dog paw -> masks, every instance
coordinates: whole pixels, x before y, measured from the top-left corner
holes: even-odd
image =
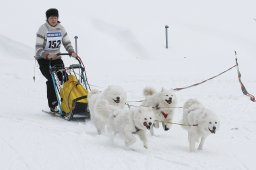
[[[159,122],[156,121],[153,125],[155,128],[159,128]]]
[[[125,141],[125,145],[128,146],[133,145],[131,144],[135,143],[136,139],[135,137],[130,139],[129,139]]]
[[[199,145],[198,150],[203,150],[203,148],[204,147],[200,146]]]
[[[98,129],[97,130],[98,135],[101,135],[102,133],[102,131]]]
[[[189,150],[191,152],[195,152],[196,150],[196,148],[194,147],[190,147]]]
[[[166,131],[170,130],[169,129],[169,126],[168,128],[166,124],[164,127],[165,132]]]

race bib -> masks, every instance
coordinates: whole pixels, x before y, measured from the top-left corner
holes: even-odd
[[[62,37],[62,33],[59,31],[50,31],[48,32],[47,33],[47,44],[46,42],[45,50],[50,51],[56,50],[60,49]]]

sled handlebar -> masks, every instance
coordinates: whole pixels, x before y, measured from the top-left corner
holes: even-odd
[[[57,53],[56,55],[58,56],[63,55],[69,55],[69,53]]]
[[[68,53],[57,53],[57,56],[66,55],[70,56],[70,54]],[[74,59],[78,60],[79,63],[82,64],[81,61],[80,57],[78,56]]]

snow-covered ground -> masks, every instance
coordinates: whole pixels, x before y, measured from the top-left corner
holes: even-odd
[[[34,74],[34,56],[35,35],[39,26],[45,22],[45,10],[51,7],[59,8],[60,19],[67,30],[74,45],[74,35],[78,36],[78,51],[85,64],[89,81],[92,88],[104,89],[111,84],[121,85],[128,92],[128,99],[134,106],[141,103],[131,102],[143,99],[142,91],[144,87],[151,86],[159,90],[163,87],[168,88],[184,87],[204,80],[225,70],[235,64],[234,50],[236,50],[243,82],[250,93],[256,94],[256,81],[254,69],[256,62],[256,33],[255,10],[256,2],[252,0],[217,0],[213,1],[205,0],[195,0],[191,1],[181,0],[135,1],[101,0],[53,1],[47,0],[42,3],[30,0],[25,2],[16,0],[5,1],[0,12],[1,23],[0,44],[0,77],[1,83],[0,94],[0,169],[29,169],[34,170],[55,169],[73,169],[77,170],[88,169],[109,169],[113,170],[128,169],[142,169],[211,170],[255,170],[256,118],[255,114],[256,104],[242,94],[235,69],[201,85],[177,92],[178,100],[178,106],[182,106],[185,101],[190,98],[196,98],[208,107],[217,113],[221,121],[220,130],[214,135],[209,136],[206,141],[204,150],[193,153],[188,152],[187,132],[178,125],[173,125],[171,129],[166,132],[161,129],[156,130],[156,136],[149,136],[149,148],[145,150],[139,140],[130,148],[125,147],[122,140],[117,137],[112,144],[108,134],[98,135],[91,122],[70,122],[42,113],[41,109],[47,109],[46,91],[45,80],[36,65]],[[169,25],[169,49],[165,48],[164,25]],[[180,122],[182,113],[182,109],[175,109],[174,122]],[[36,78],[35,83],[32,78],[35,73]],[[68,57],[64,61],[71,62]]]

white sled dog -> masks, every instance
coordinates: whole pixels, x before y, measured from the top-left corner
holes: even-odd
[[[220,123],[218,118],[216,114],[211,111],[203,106],[200,102],[195,99],[190,99],[185,102],[185,103],[183,107],[183,122],[184,126],[183,126],[188,132],[189,150],[193,153],[196,149],[196,145],[199,141],[199,144],[198,149],[202,151],[203,147],[206,137],[211,134],[215,134],[218,128]]]
[[[110,130],[114,131],[114,135],[116,134],[120,134],[123,139],[124,137],[125,144],[126,146],[130,146],[136,142],[136,138],[135,135],[137,134],[142,142],[143,142],[143,146],[148,149],[148,142],[146,134],[146,130],[149,130],[153,124],[154,120],[154,114],[152,108],[142,107],[137,107],[129,110],[126,110],[122,109],[116,111],[110,120]]]
[[[168,90],[163,88],[160,92],[158,92],[154,89],[149,87],[145,88],[144,89],[143,94],[144,92],[145,99],[142,104],[142,106],[152,107],[155,115],[155,118],[154,127],[159,128],[159,122],[162,122],[163,129],[166,131],[170,129],[173,116],[174,112],[174,106],[175,108],[177,102],[177,98],[175,93],[174,90]],[[150,128],[151,135],[154,135],[153,125],[151,129]]]
[[[104,131],[109,120],[109,117],[115,109],[123,109],[127,100],[127,95],[123,88],[122,88],[118,86],[110,85],[102,92],[95,90],[90,91],[88,95],[88,104],[91,116],[91,119],[97,130],[98,134],[100,134]],[[113,107],[108,107],[108,106],[112,106]]]

